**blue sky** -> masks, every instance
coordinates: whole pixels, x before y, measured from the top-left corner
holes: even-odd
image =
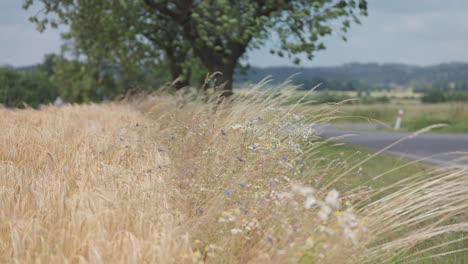
[[[302,66],[323,66],[340,65],[344,63],[357,62],[402,63],[421,65],[428,65],[446,62],[468,62],[468,0],[369,0],[369,16],[362,19],[362,24],[353,26],[348,35],[348,41],[344,42],[337,37],[329,37],[324,40],[327,49],[316,54],[314,61],[303,61]],[[41,34],[35,30],[35,26],[27,20],[29,16],[38,11],[37,6],[34,10],[24,11],[21,7],[22,0],[0,0],[0,65],[8,64],[15,66],[21,66],[39,63],[46,53],[59,52],[61,43],[59,30],[48,30]],[[249,61],[252,65],[265,66],[293,65],[289,60],[280,58],[270,55],[268,46],[275,44],[271,42],[261,50],[249,51]]]

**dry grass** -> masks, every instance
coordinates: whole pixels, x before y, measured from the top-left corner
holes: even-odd
[[[466,220],[455,218],[468,208],[468,174],[462,171],[439,171],[431,175],[420,175],[408,181],[407,187],[382,198],[374,199],[382,190],[356,189],[339,194],[333,189],[335,180],[359,168],[343,166],[340,174],[332,176],[327,169],[316,169],[315,164],[321,161],[320,148],[325,145],[307,126],[297,125],[306,122],[300,114],[292,114],[294,106],[281,106],[284,99],[267,92],[233,103],[203,103],[185,96],[153,96],[127,103],[79,106],[49,107],[41,111],[29,110],[12,111],[0,109],[0,175],[2,184],[0,195],[0,263],[202,263],[330,263],[390,261],[392,257],[437,235],[452,232],[467,231]],[[334,110],[327,105],[309,108],[304,116],[313,116],[314,121],[327,121]]]

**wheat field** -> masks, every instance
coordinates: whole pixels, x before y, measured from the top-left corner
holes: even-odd
[[[318,137],[308,123],[329,121],[335,111],[332,106],[315,106],[301,112],[296,111],[298,105],[283,106],[283,97],[273,92],[253,90],[253,95],[222,102],[212,98],[198,98],[194,95],[152,95],[121,102],[85,105],[48,106],[41,110],[0,110],[0,263],[367,263],[417,260],[431,250],[447,247],[451,239],[439,239],[436,245],[421,247],[428,240],[468,231],[468,222],[464,214],[468,207],[468,172],[461,170],[435,169],[420,175],[411,175],[403,182],[378,190],[362,187],[349,190],[336,189],[335,182],[355,174],[363,164],[330,163],[329,169],[318,169],[315,164],[322,160],[319,149],[328,143]]]

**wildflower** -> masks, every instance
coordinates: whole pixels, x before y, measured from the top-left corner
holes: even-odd
[[[299,185],[297,184],[292,186],[292,191],[298,194],[303,196],[307,196],[311,195],[315,193],[315,189],[311,187]]]
[[[351,240],[352,244],[356,246],[358,244],[358,240],[357,237],[356,232],[351,229],[347,227],[345,228],[344,229],[344,233],[345,237],[346,237]]]
[[[287,251],[283,249],[284,250],[279,250],[278,249],[277,254],[281,255],[285,255],[287,252]]]
[[[259,121],[263,120],[263,117],[262,119],[259,115],[257,118],[258,122]]]
[[[240,162],[244,162],[244,159],[240,157],[238,157],[238,159]]]
[[[300,164],[301,166],[305,166],[305,161],[301,161]]]
[[[204,213],[204,209],[200,207],[197,211],[199,215],[200,213],[200,215]]]
[[[231,233],[232,235],[236,235],[242,233],[242,230],[237,228],[233,228],[235,229],[231,229]]]
[[[228,190],[225,190],[225,195],[230,196],[231,196],[232,192],[230,189],[226,189]]]
[[[252,150],[256,151],[258,148],[256,145],[253,145],[252,148]]]
[[[352,209],[353,208],[349,208],[344,212],[340,212],[336,214],[338,220],[343,227],[349,227],[351,228],[358,227],[360,223],[359,222],[355,214],[353,214]]]
[[[221,133],[221,135],[225,136],[226,134],[224,130],[222,128]]]
[[[250,231],[258,227],[258,220],[255,218],[254,218],[250,221],[247,220],[247,218],[244,218],[243,221],[243,228],[248,231]]]
[[[157,167],[158,169],[162,169],[161,165],[158,165]]]
[[[271,243],[273,243],[273,238],[271,237],[267,237],[267,241]]]
[[[329,205],[336,209],[337,209],[340,207],[340,203],[338,197],[339,199],[339,192],[334,189],[330,191],[329,191],[325,199],[325,202]]]
[[[309,195],[304,202],[304,206],[306,209],[310,209],[316,202],[317,201],[315,197],[313,195]]]
[[[324,204],[322,204],[318,213],[319,218],[325,221],[328,219],[329,215],[332,211],[332,210],[328,205]]]
[[[283,155],[282,158],[283,161],[287,161],[287,156]]]
[[[236,220],[236,216],[231,212],[227,211],[224,212],[223,211],[219,219],[218,218],[218,222],[222,223],[231,222],[235,221]]]
[[[243,205],[243,202],[240,200],[238,200],[237,203],[240,207],[241,206]]]

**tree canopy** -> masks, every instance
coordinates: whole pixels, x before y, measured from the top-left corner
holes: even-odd
[[[32,18],[39,30],[43,30],[48,26],[57,27],[58,24],[70,24],[70,30],[66,37],[74,40],[75,49],[89,59],[104,63],[117,64],[123,68],[138,65],[158,64],[162,63],[168,66],[173,78],[182,77],[184,86],[190,78],[190,74],[194,64],[201,65],[211,73],[220,72],[216,79],[216,85],[224,90],[224,95],[231,94],[234,70],[245,57],[248,50],[263,48],[269,39],[276,45],[269,51],[281,57],[287,57],[296,63],[300,63],[300,54],[305,54],[308,59],[313,59],[315,52],[325,49],[323,37],[335,33],[346,39],[345,35],[352,23],[359,23],[359,16],[367,14],[367,0],[256,0],[248,1],[226,0],[116,0],[109,1],[95,0],[35,0],[44,3],[44,12]],[[34,0],[27,0],[23,7],[28,8]]]

